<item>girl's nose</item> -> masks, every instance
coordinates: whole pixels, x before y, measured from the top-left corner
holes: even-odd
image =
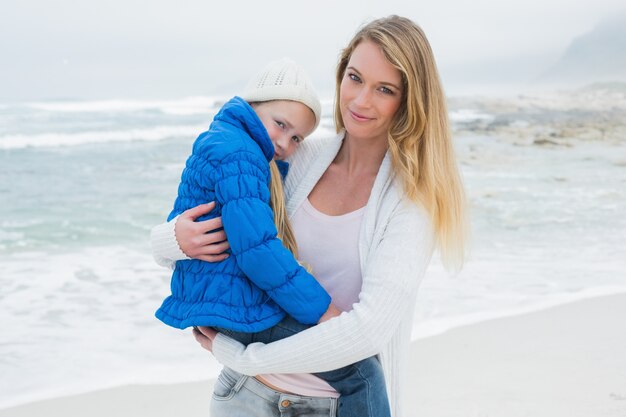
[[[286,141],[290,140],[285,136],[287,135],[282,135],[278,137],[276,141],[276,147],[280,149],[281,151],[285,149],[286,149],[288,142]]]

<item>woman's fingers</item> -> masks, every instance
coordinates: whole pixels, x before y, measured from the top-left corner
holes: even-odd
[[[227,240],[224,230],[220,230],[215,232],[205,233],[197,237],[197,241],[196,243],[200,246],[204,246],[223,242]]]
[[[198,326],[197,329],[198,330],[206,337],[207,337],[211,340],[212,340],[216,337],[217,333],[218,332],[214,329],[210,327],[202,326]]]
[[[192,332],[197,342],[204,348],[210,351],[212,350],[212,341],[198,330],[197,328],[194,328]]]
[[[221,229],[223,228],[222,219],[221,217],[217,217],[211,219],[198,222],[196,222],[196,224],[199,230],[199,232],[204,233],[210,232],[217,229]]]
[[[195,245],[192,250],[194,254],[194,258],[209,262],[216,262],[221,261],[227,258],[229,254],[224,252],[230,248],[229,244],[226,240],[216,243],[210,243],[220,239],[225,239],[225,234],[222,232],[214,232],[222,236],[214,237],[212,233],[200,236],[194,238]]]
[[[195,207],[187,210],[181,213],[180,217],[187,218],[191,220],[194,220],[201,216],[209,213],[215,206],[215,202],[211,202],[207,204],[202,204]]]
[[[200,343],[202,347],[212,352],[212,344],[214,339],[217,334],[215,330],[209,327],[200,326],[198,327],[194,327],[193,334],[196,340]]]
[[[194,259],[198,259],[207,262],[211,262],[211,263],[215,262],[219,262],[224,260],[229,257],[229,254],[222,254],[218,255],[199,255]]]
[[[199,217],[208,213],[215,207],[215,202],[210,203],[197,206],[182,213],[176,222],[175,227],[175,236],[180,248],[185,254],[191,258],[198,259],[209,262],[218,262],[226,259],[229,255],[224,252],[230,248],[223,227],[221,217],[198,222],[194,221]]]
[[[201,254],[206,255],[219,255],[224,254],[225,251],[230,248],[229,243],[226,241],[218,243],[217,243],[204,246],[203,249],[206,251]]]

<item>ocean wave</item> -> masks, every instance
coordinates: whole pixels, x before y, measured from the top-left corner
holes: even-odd
[[[477,121],[486,121],[488,122],[493,120],[494,116],[477,110],[471,109],[457,109],[459,110],[450,111],[449,114],[450,121],[454,123],[467,123]]]
[[[158,110],[166,114],[179,115],[184,115],[205,114],[209,111],[214,110],[226,100],[220,97],[206,97],[198,96],[169,100],[121,100],[79,101],[35,102],[25,104],[26,109],[27,108],[52,112],[73,113],[126,112],[133,112],[149,110]]]
[[[208,123],[194,126],[159,126],[148,128],[120,130],[106,131],[87,131],[68,133],[48,133],[28,135],[17,134],[0,137],[0,149],[15,149],[49,147],[57,147],[76,146],[86,144],[117,142],[142,141],[156,141],[163,140],[175,137],[195,137],[208,128]]]
[[[161,382],[172,383],[216,377],[221,367],[216,360],[208,360],[206,352],[198,348],[190,333],[165,326],[154,317],[154,313],[168,292],[170,271],[155,264],[150,254],[121,245],[92,247],[60,253],[30,251],[3,257],[1,264],[3,271],[1,277],[3,314],[8,318],[3,329],[0,393],[0,410],[28,402],[122,385]],[[37,334],[37,343],[30,342],[32,334]]]

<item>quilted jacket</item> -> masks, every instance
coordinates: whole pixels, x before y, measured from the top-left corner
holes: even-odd
[[[168,325],[182,329],[192,326],[216,326],[244,332],[257,332],[273,326],[288,314],[304,324],[315,324],[330,305],[330,297],[313,276],[300,266],[278,238],[269,201],[270,197],[269,188],[270,176],[268,162],[273,158],[274,148],[266,130],[252,108],[241,98],[235,97],[224,105],[215,117],[208,130],[196,139],[182,175],[177,198],[168,220],[197,205],[215,201],[216,209],[199,220],[222,216],[223,226],[229,242],[231,256],[222,262],[210,263],[194,259],[177,261],[171,280],[171,292],[156,313],[157,317]]]

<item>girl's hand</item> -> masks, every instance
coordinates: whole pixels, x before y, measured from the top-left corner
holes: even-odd
[[[193,328],[193,334],[195,338],[200,344],[204,348],[212,353],[212,344],[217,334],[215,330],[209,327],[200,326]]]
[[[218,262],[226,259],[229,255],[225,251],[230,248],[224,230],[209,232],[223,227],[221,217],[203,221],[195,222],[197,218],[210,212],[215,206],[215,202],[206,203],[187,210],[182,213],[177,220],[175,226],[175,236],[180,248],[188,257],[209,262]]]

